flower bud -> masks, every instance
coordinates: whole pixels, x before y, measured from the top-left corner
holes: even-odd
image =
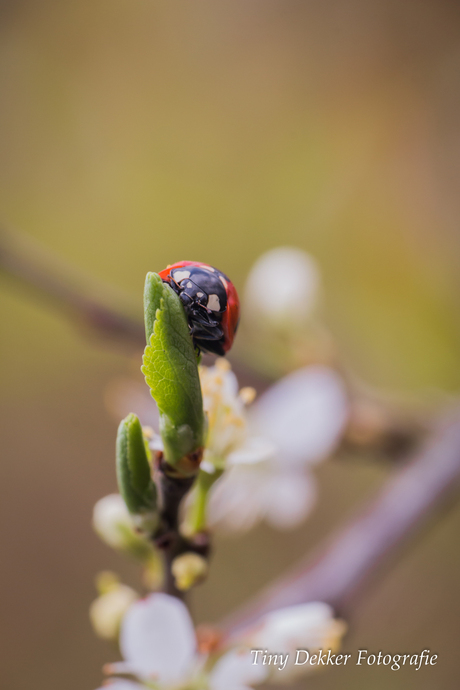
[[[316,261],[305,252],[299,249],[288,247],[279,247],[265,253],[256,261],[249,274],[246,285],[246,312],[259,321],[265,321],[270,327],[293,330],[308,323],[311,318],[318,301],[320,289],[320,273]]]
[[[207,575],[208,569],[208,564],[206,559],[202,556],[196,553],[191,552],[187,552],[175,558],[173,561],[171,570],[175,580],[177,588],[182,591],[186,591],[203,581]]]
[[[138,598],[138,594],[131,588],[125,585],[121,584],[114,575],[111,584],[108,583],[107,573],[104,573],[102,589],[104,590],[96,600],[91,604],[89,613],[91,622],[95,633],[100,637],[107,640],[113,641],[117,640],[122,619],[128,609]]]
[[[115,549],[128,552],[142,560],[150,556],[152,552],[152,548],[148,542],[140,535],[136,532],[132,517],[129,513],[123,499],[120,494],[111,494],[101,499],[95,504],[93,512],[93,528],[101,539],[108,545]]]

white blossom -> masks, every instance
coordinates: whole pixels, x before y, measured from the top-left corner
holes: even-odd
[[[97,635],[103,639],[112,640],[117,640],[122,619],[129,608],[138,597],[138,594],[131,588],[120,583],[115,583],[109,590],[103,593],[91,604],[90,611],[90,620]]]
[[[213,487],[210,502],[210,524],[233,530],[246,530],[263,518],[278,528],[290,528],[303,520],[314,505],[316,494],[316,484],[311,468],[333,452],[345,427],[348,411],[346,392],[340,376],[330,368],[316,365],[303,368],[285,377],[270,388],[249,410],[246,440],[228,456],[226,473]]]
[[[136,678],[135,682],[112,677],[109,687],[113,690],[140,690],[147,687],[157,690],[189,690],[193,688],[205,688],[209,690],[247,690],[264,681],[290,682],[293,678],[319,668],[309,664],[295,665],[297,649],[308,650],[311,655],[330,650],[334,654],[339,648],[347,627],[344,622],[335,618],[331,607],[321,601],[287,607],[272,612],[264,616],[234,641],[234,647],[228,650],[217,659],[200,653],[192,622],[186,606],[179,600],[168,595],[156,593],[132,604],[123,621],[120,639],[120,648],[125,661],[108,666],[110,673],[128,674]],[[264,653],[290,656],[283,669],[262,662]],[[256,657],[253,650],[260,650],[261,654]]]
[[[279,381],[266,392],[247,410],[247,406],[256,393],[250,388],[238,389],[238,382],[227,361],[219,358],[213,367],[200,367],[203,404],[208,419],[208,431],[201,469],[210,475],[224,473],[212,488],[208,513],[210,525],[233,531],[246,530],[262,520],[280,529],[288,529],[300,523],[313,508],[317,494],[317,484],[311,469],[333,452],[345,428],[348,414],[348,402],[343,382],[337,371],[322,365],[313,365],[299,369]],[[117,505],[111,506],[107,497],[107,507],[99,509],[103,517],[98,520],[96,508],[94,522],[96,529],[107,542],[114,544],[122,536],[116,520]],[[161,436],[154,435],[150,445],[153,450],[162,450]],[[186,504],[190,506],[194,499],[193,491]],[[122,502],[121,511],[130,519]],[[104,523],[98,530],[97,523]]]
[[[336,445],[344,428],[348,413],[347,397],[342,379],[334,370],[325,366],[312,365],[300,369],[286,376],[270,388],[258,401],[252,410],[252,423],[256,432],[272,441],[282,454],[282,466],[300,466],[316,464],[330,454]]]
[[[316,670],[318,666],[307,664],[295,664],[297,650],[308,650],[311,655],[317,654],[319,650],[335,652],[339,649],[342,638],[346,631],[346,624],[342,621],[335,618],[332,608],[323,602],[313,602],[297,605],[276,610],[264,616],[246,636],[246,642],[251,649],[261,650],[289,656],[286,666],[281,672],[275,666],[267,666],[270,678],[279,682],[290,682],[294,677]]]
[[[263,254],[256,262],[252,268],[247,279],[245,293],[245,306],[248,317],[278,327],[298,327],[308,323],[317,304],[320,290],[320,272],[316,262],[311,256],[302,250],[290,247],[278,247]]]
[[[222,465],[231,452],[243,445],[247,437],[245,406],[254,397],[253,390],[246,388],[239,390],[237,379],[227,360],[219,358],[213,367],[200,367],[200,377],[203,399],[203,407],[207,417],[208,429],[204,456],[205,468],[207,463]]]
[[[255,683],[261,682],[266,676],[266,669],[252,664],[251,656],[248,649],[233,649],[227,652],[213,665],[207,656],[199,653],[196,636],[190,616],[185,605],[177,599],[165,594],[155,593],[142,600],[135,602],[128,611],[122,623],[120,638],[120,648],[125,661],[110,665],[109,670],[115,673],[123,673],[135,676],[139,682],[126,687],[126,690],[139,690],[146,684],[159,690],[185,690],[191,687],[206,687],[210,690],[247,690]],[[112,687],[116,690],[125,690],[124,681],[116,679]]]

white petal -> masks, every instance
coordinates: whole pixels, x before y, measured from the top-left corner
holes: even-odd
[[[276,455],[277,449],[271,441],[258,437],[250,437],[243,446],[229,455],[227,459],[228,465],[253,465],[270,460]]]
[[[270,485],[267,489],[267,507],[266,520],[275,527],[279,529],[291,529],[302,522],[313,508],[317,496],[316,483],[314,477],[308,474],[287,472],[273,475]]]
[[[232,399],[238,395],[239,387],[237,378],[234,372],[230,369],[226,369],[223,371],[220,369],[223,380],[222,392],[224,400]],[[218,371],[220,366],[217,366]]]
[[[283,608],[264,616],[247,639],[252,648],[275,650],[279,654],[288,655],[288,661],[285,668],[280,672],[272,666],[268,668],[269,679],[279,682],[289,682],[298,676],[314,671],[316,667],[308,664],[304,665],[295,665],[296,649],[306,649],[313,655],[318,649],[337,651],[346,628],[343,622],[334,619],[332,609],[327,605],[321,602],[313,602],[306,604]]]
[[[348,409],[346,393],[342,380],[336,372],[324,366],[309,366],[294,372],[273,385],[252,407],[252,422],[261,436],[269,439],[278,447],[284,467],[288,463],[295,465],[317,462],[331,453],[337,443],[346,423]]]
[[[263,517],[265,511],[264,488],[264,472],[252,471],[252,467],[236,466],[227,471],[224,475],[214,486],[211,493],[209,508],[210,524],[232,531],[244,531],[248,530]]]
[[[221,657],[214,667],[210,675],[210,690],[246,690],[249,686],[263,682],[267,675],[266,668],[259,664],[253,665],[253,657],[248,650],[231,650]]]
[[[247,642],[253,648],[276,650],[277,654],[289,655],[288,661],[283,671],[278,672],[273,666],[269,667],[269,679],[284,682],[288,682],[298,676],[314,671],[317,667],[308,664],[302,665],[295,665],[296,650],[304,649],[313,654],[319,650],[335,652],[339,649],[342,638],[346,630],[345,622],[334,619],[331,607],[321,602],[312,602],[305,604],[288,607],[274,611],[263,617],[247,637]]]
[[[194,660],[196,649],[196,640],[193,625],[186,606],[176,598],[160,593],[155,593],[133,604],[123,620],[120,639],[120,647],[124,657],[130,666],[137,669],[138,674],[145,678],[152,677],[162,682],[171,682],[180,680],[190,668]]]
[[[251,639],[253,645],[275,650],[280,653],[287,653],[299,648],[313,650],[324,646],[331,642],[331,635],[339,622],[334,619],[331,607],[323,602],[311,602],[309,603],[287,607],[273,611],[262,618],[258,627]]]

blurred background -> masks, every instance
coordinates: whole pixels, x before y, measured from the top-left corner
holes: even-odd
[[[364,381],[418,406],[448,401],[460,387],[459,249],[460,171],[460,5],[446,0],[220,0],[168,0],[41,1],[0,2],[0,177],[1,223],[22,231],[69,263],[131,295],[140,316],[145,273],[184,258],[208,262],[227,272],[241,291],[250,266],[263,251],[281,244],[301,247],[317,258],[324,274],[326,318],[347,362]],[[94,577],[98,570],[112,568],[135,585],[138,571],[100,542],[90,528],[94,501],[115,489],[114,444],[116,424],[103,403],[107,387],[120,375],[141,379],[139,353],[108,347],[90,338],[54,312],[2,278],[0,295],[2,407],[0,623],[2,682],[9,690],[92,689],[100,685],[102,663],[118,657],[116,651],[92,635],[87,608],[95,596]],[[438,666],[420,671],[349,667],[310,677],[298,686],[321,690],[336,688],[425,690],[458,688],[459,576],[458,534],[460,515],[458,506],[417,543],[368,594],[353,623],[345,648],[413,654],[427,648],[440,656]],[[351,513],[356,505],[379,487],[390,469],[380,462],[330,462],[319,469],[321,500],[309,522],[287,535],[261,527],[245,537],[218,539],[210,580],[194,593],[192,605],[197,620],[217,621],[287,567]],[[244,332],[233,356],[244,358]]]

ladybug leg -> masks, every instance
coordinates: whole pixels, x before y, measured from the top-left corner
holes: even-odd
[[[184,305],[191,324],[193,325],[197,324],[201,326],[205,329],[220,327],[221,319],[221,312],[213,312],[194,302],[188,305]]]
[[[171,277],[170,276],[170,280],[164,280],[163,278],[163,282],[164,282],[168,285],[180,296],[181,296],[182,289],[175,280]]]
[[[191,315],[191,319],[194,324],[198,324],[206,328],[212,328],[220,325],[220,322],[216,320],[210,318],[209,314],[203,314],[192,310]]]
[[[191,334],[195,339],[212,340],[220,340],[223,336],[223,330],[219,325],[206,327],[198,324],[193,324],[190,329]]]
[[[184,290],[171,276],[169,280],[164,280],[174,291],[180,298],[187,316],[191,335],[195,346],[199,354],[201,350],[220,356],[224,356],[225,352],[223,348],[223,343],[224,333],[220,323],[223,312],[216,312],[210,311],[203,305],[198,303],[188,294]]]

